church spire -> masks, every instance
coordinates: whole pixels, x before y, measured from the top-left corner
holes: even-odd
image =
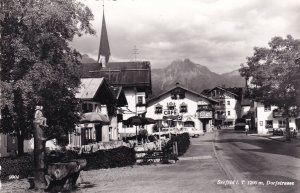
[[[104,3],[103,5],[103,13],[102,26],[100,42],[99,50],[98,54],[98,58],[97,62],[101,63],[100,60],[100,56],[104,56],[105,58],[105,64],[102,65],[104,66],[108,63],[110,55],[110,50],[108,38],[106,26],[105,20],[104,9]]]

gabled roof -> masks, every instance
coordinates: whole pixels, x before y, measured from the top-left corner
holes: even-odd
[[[148,103],[147,104],[154,101],[159,99],[160,98],[164,95],[169,93],[174,90],[178,88],[183,89],[185,91],[195,95],[199,97],[204,98],[208,100],[213,103],[218,103],[218,101],[206,96],[202,94],[200,94],[196,92],[181,86],[177,86],[169,90],[162,93],[156,97],[152,98],[146,102]]]
[[[77,93],[75,95],[76,98],[89,101],[95,101],[100,102],[104,104],[114,104],[117,102],[116,101],[112,92],[109,87],[104,78],[81,78],[81,84],[79,88]]]
[[[82,65],[81,76],[83,78],[98,78],[103,77],[107,80],[109,84],[114,86],[131,87],[137,87],[141,89],[144,89],[151,93],[152,89],[151,80],[151,69],[150,62],[146,61],[141,62],[112,62],[107,64],[106,67],[101,68],[101,65],[98,63],[85,63]]]
[[[80,87],[78,91],[79,92],[75,94],[76,99],[77,98],[84,99],[93,99],[95,96],[98,89],[102,84],[104,80],[104,78],[82,78]]]
[[[228,90],[228,88],[223,88],[218,86],[214,88],[209,91],[210,92],[213,90],[218,89],[222,90],[231,94],[235,96],[239,96],[238,95]]]

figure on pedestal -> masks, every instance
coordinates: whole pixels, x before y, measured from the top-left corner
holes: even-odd
[[[34,117],[36,122],[39,122],[39,125],[44,127],[48,127],[47,122],[46,124],[47,120],[43,115],[42,110],[43,110],[43,106],[36,106],[35,113]]]

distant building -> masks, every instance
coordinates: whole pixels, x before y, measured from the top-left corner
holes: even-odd
[[[259,102],[253,102],[251,107],[251,111],[253,112],[255,120],[255,126],[257,129],[257,133],[259,134],[263,134],[272,133],[273,129],[277,129],[282,128],[280,129],[285,129],[286,125],[286,121],[284,116],[283,111],[276,106],[265,105]],[[297,129],[296,122],[296,117],[290,117],[289,120],[289,126],[291,130],[296,129]]]
[[[241,99],[243,91],[243,89],[241,88],[228,88],[216,87],[210,90],[205,90],[201,93],[212,98],[213,99],[218,101],[218,103],[215,107],[215,114],[214,116],[216,125],[221,124],[223,125],[234,126],[235,122],[237,118],[241,118],[242,111],[241,104]]]
[[[193,123],[194,127],[203,131],[211,132],[213,128],[212,122],[213,118],[213,107],[218,101],[215,100],[201,94],[192,91],[181,86],[178,83],[175,87],[163,93],[158,96],[147,101],[147,108],[146,117],[150,117],[156,120],[159,126],[171,127],[180,129],[180,128],[184,127],[184,123],[188,121]],[[148,132],[152,132],[150,129]]]

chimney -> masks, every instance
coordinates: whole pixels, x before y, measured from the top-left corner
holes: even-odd
[[[178,82],[176,82],[176,87],[179,87],[180,83]]]

